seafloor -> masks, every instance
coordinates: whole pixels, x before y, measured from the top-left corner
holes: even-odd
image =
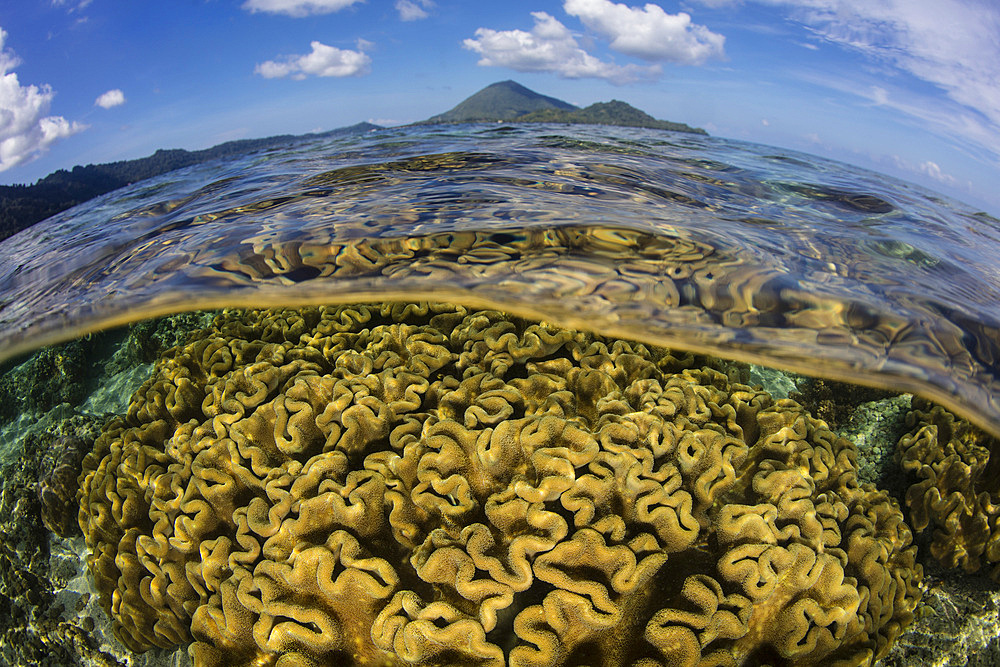
[[[159,354],[211,320],[212,313],[198,313],[144,322],[38,351],[30,357],[7,362],[0,370],[0,473],[4,482],[0,496],[0,663],[13,665],[191,665],[186,649],[154,650],[136,656],[112,636],[110,620],[97,602],[97,593],[85,567],[86,547],[83,537],[59,538],[43,523],[43,505],[47,522],[75,521],[76,477],[52,473],[61,466],[78,466],[84,450],[113,415],[125,412],[132,392],[147,378]],[[918,561],[924,567],[923,598],[914,621],[878,665],[897,667],[916,665],[1000,665],[1000,589],[985,573],[971,574],[941,567],[929,556],[925,538],[917,537]],[[720,361],[716,365],[735,381],[762,386],[775,397],[792,397],[857,446],[860,481],[875,483],[901,501],[906,484],[893,456],[912,397],[861,388],[744,364]]]

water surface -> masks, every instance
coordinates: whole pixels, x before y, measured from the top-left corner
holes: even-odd
[[[926,395],[1000,434],[1000,284],[995,257],[1000,256],[1000,221],[915,186],[814,156],[718,138],[630,128],[546,125],[469,125],[388,130],[352,138],[317,139],[228,161],[195,166],[130,186],[60,214],[0,243],[0,359],[100,328],[176,311],[225,306],[291,305],[393,299],[429,299],[501,308],[513,313],[626,338]]]

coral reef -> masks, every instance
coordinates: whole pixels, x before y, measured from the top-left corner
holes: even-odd
[[[778,400],[665,350],[445,304],[375,304],[297,310],[227,311],[185,345],[166,352],[130,403],[127,414],[107,425],[84,461],[79,521],[91,552],[87,562],[118,638],[133,651],[188,643],[196,665],[474,664],[479,665],[749,665],[866,664],[885,653],[913,616],[921,573],[902,513],[886,493],[857,482],[854,448],[791,400]]]
[[[92,352],[95,347],[96,338],[83,338],[63,344],[44,348],[27,358],[6,363],[0,371],[0,421],[8,421],[23,413],[43,414],[61,403],[75,404],[81,402],[89,391],[85,379],[94,379],[97,374],[92,367]]]
[[[863,483],[867,482],[887,491],[895,498],[903,499],[907,485],[904,473],[896,461],[895,454],[898,441],[907,430],[906,417],[911,408],[912,394],[899,394],[875,401],[864,402],[854,405],[849,417],[837,427],[830,427],[834,432],[852,442],[857,450],[858,479]]]
[[[47,424],[43,434],[29,434],[25,439],[22,455],[0,469],[3,486],[0,492],[0,663],[7,665],[77,665],[86,657],[91,665],[118,664],[107,659],[95,645],[86,623],[75,617],[67,619],[53,592],[58,574],[51,571],[48,531],[42,525],[42,510],[36,481],[47,476],[58,456],[53,456],[52,443],[74,441],[93,442],[105,420],[77,415],[53,424]],[[78,507],[75,502],[70,517],[76,514]],[[55,452],[66,451],[56,445]],[[76,475],[71,484],[75,491]]]
[[[72,341],[39,349],[34,354],[0,364],[0,423],[11,421],[23,414],[40,415],[63,403],[76,407],[103,384],[107,377],[155,360],[165,350],[182,342],[190,333],[210,323],[210,313],[199,312],[178,314],[171,317],[145,320],[123,327],[91,333]]]
[[[908,432],[901,437],[897,446],[897,459],[913,481],[904,495],[911,524],[917,533],[932,529],[930,551],[945,567],[961,567],[967,572],[977,572],[982,566],[1000,563],[1000,463],[995,456],[991,461],[990,452],[1000,452],[1000,443],[978,428],[942,407],[916,397],[907,418]],[[1000,565],[990,572],[994,579],[1000,579]]]
[[[995,667],[1000,664],[1000,592],[994,582],[983,576],[972,576],[954,568],[946,568],[933,558],[928,558],[924,564],[922,585],[923,593],[914,623],[905,630],[888,653],[877,662],[877,667],[909,667],[928,665],[939,667]]]
[[[824,421],[831,428],[835,430],[845,424],[849,418],[857,413],[857,407],[863,403],[878,401],[893,397],[897,393],[881,389],[845,383],[819,377],[799,376],[796,379],[797,390],[789,395],[814,416]]]
[[[59,536],[66,537],[80,534],[78,516],[79,507],[77,497],[79,489],[78,480],[84,456],[93,449],[93,439],[86,440],[75,435],[64,435],[56,438],[48,447],[42,462],[37,486],[41,516],[44,526]]]
[[[212,311],[197,311],[175,314],[168,317],[143,320],[128,325],[127,329],[119,329],[108,333],[120,340],[105,366],[105,374],[112,375],[143,364],[155,362],[164,351],[176,345],[183,343],[192,332],[209,325],[216,313]]]

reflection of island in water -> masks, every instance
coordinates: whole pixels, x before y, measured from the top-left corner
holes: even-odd
[[[48,221],[24,244],[0,244],[0,355],[115,324],[189,309],[241,306],[260,310],[223,312],[214,322],[179,318],[137,324],[109,362],[115,378],[87,365],[107,358],[100,334],[42,351],[9,377],[21,391],[35,378],[88,377],[118,401],[18,406],[1,504],[36,497],[27,470],[39,475],[47,525],[61,532],[77,512],[75,481],[83,483],[83,524],[98,592],[88,603],[45,559],[19,557],[49,543],[78,567],[81,544],[38,533],[38,513],[7,511],[11,577],[35,576],[37,594],[15,602],[27,620],[20,635],[79,653],[69,628],[92,628],[103,650],[115,650],[98,598],[132,649],[195,643],[201,665],[278,660],[334,664],[379,660],[401,664],[572,664],[594,655],[605,665],[741,658],[745,664],[866,664],[876,655],[929,656],[898,636],[915,611],[922,567],[994,568],[995,485],[989,436],[918,399],[772,374],[710,355],[778,365],[932,396],[997,430],[998,287],[991,261],[1000,245],[999,223],[903,183],[810,156],[697,135],[611,127],[490,123],[457,127],[420,126],[308,143],[164,175]],[[63,627],[35,622],[42,594],[60,601]],[[198,331],[190,338],[168,335],[177,320]],[[82,477],[64,474],[89,447]],[[910,527],[921,531],[915,559]]]

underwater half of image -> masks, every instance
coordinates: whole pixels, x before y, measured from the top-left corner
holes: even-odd
[[[142,322],[40,351],[5,370],[0,392],[19,412],[4,414],[4,579],[22,583],[3,649],[9,660],[64,655],[67,664],[186,664],[610,665],[783,664],[905,664],[937,650],[910,637],[946,636],[932,610],[939,598],[972,604],[1000,559],[994,535],[996,478],[989,464],[996,440],[940,406],[906,394],[854,386],[582,331],[490,310],[445,303],[382,302],[324,307],[199,312]],[[948,590],[927,594],[924,566],[932,581],[949,576]]]

